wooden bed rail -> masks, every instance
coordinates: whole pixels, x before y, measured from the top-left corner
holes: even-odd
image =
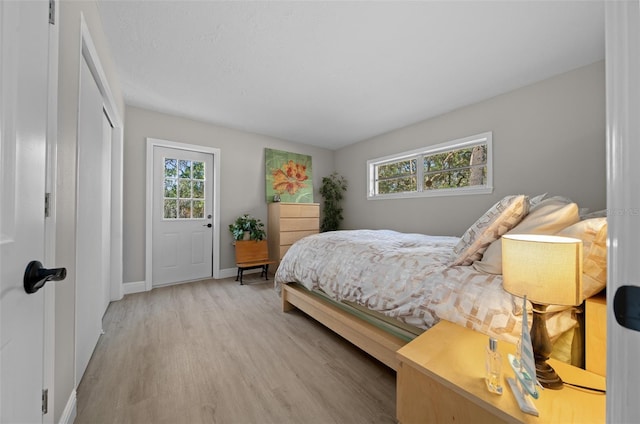
[[[396,356],[396,351],[404,346],[407,342],[386,332],[379,328],[329,303],[301,288],[293,285],[283,284],[282,291],[283,311],[288,312],[295,307],[304,312],[347,340],[396,371],[399,365],[399,361]]]

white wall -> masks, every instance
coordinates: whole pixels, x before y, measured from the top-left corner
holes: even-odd
[[[593,210],[604,209],[606,204],[605,143],[605,75],[604,61],[593,64],[434,118],[337,150],[335,167],[350,183],[343,206],[345,219],[342,228],[384,228],[437,235],[460,235],[493,204],[505,195],[519,193],[534,195],[546,192],[570,197],[582,207],[588,207]],[[485,195],[387,200],[366,200],[366,160],[493,130],[494,193]]]
[[[96,3],[90,0],[76,1],[65,0],[57,3],[59,8],[59,62],[58,85],[58,120],[56,228],[56,263],[67,268],[67,278],[55,285],[55,385],[53,405],[54,422],[58,422],[67,403],[74,390],[75,305],[76,225],[76,179],[77,163],[76,159],[77,145],[79,72],[81,56],[80,47],[80,15],[83,14],[119,110],[124,111],[124,104],[119,84],[103,31]]]
[[[229,129],[210,124],[133,107],[127,106],[124,140],[124,282],[139,282],[145,280],[145,184],[146,138],[149,137],[221,149],[221,184],[220,211],[221,239],[219,256],[221,269],[235,267],[234,254],[228,226],[238,215],[249,213],[267,222],[267,209],[265,187],[264,150],[269,148],[293,152],[312,156],[312,177],[314,185],[314,202],[321,202],[318,190],[321,179],[333,171],[333,151],[281,140],[266,136]]]

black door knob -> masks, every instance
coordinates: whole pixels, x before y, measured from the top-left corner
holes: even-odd
[[[638,286],[623,285],[616,290],[613,305],[614,315],[618,324],[631,330],[640,331],[640,287]]]
[[[41,262],[37,261],[31,261],[27,266],[25,271],[23,283],[26,293],[31,294],[36,292],[45,285],[46,281],[58,281],[66,279],[66,268],[57,268],[47,269],[42,266]]]

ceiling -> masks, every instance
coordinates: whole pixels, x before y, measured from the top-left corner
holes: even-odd
[[[99,7],[107,39],[117,68],[126,104],[296,142],[336,149],[446,112],[591,63],[604,59],[604,9],[602,1],[335,1],[217,1],[99,0]]]

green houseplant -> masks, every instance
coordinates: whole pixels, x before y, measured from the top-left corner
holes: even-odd
[[[343,193],[347,190],[347,182],[345,178],[334,171],[330,176],[323,177],[319,192],[324,199],[324,212],[321,224],[321,232],[338,230],[340,223],[343,219],[342,213],[343,209],[339,204],[343,197]]]
[[[244,214],[236,218],[233,224],[229,224],[229,229],[232,234],[234,240],[241,240],[245,239],[245,233],[248,233],[248,239],[258,241],[266,238],[266,234],[264,230],[264,225],[261,220],[248,214]]]

